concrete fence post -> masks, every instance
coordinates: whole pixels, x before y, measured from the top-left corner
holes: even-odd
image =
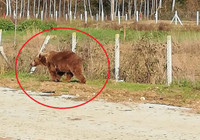
[[[119,74],[120,60],[120,49],[119,38],[119,34],[116,34],[115,37],[115,80],[118,81],[119,81]]]
[[[47,36],[44,41],[37,56],[38,57],[40,53],[42,53],[44,50],[49,41],[50,37],[51,36]],[[31,67],[30,72],[31,74],[35,71],[36,67]]]
[[[199,11],[197,11],[197,27],[199,24]]]
[[[167,73],[166,78],[166,83],[169,87],[172,82],[172,45],[171,36],[167,36],[167,61],[166,59],[167,63],[167,71],[166,75]]]
[[[74,52],[76,52],[76,47],[77,41],[76,36],[76,32],[73,32],[72,35],[72,52],[76,53]]]

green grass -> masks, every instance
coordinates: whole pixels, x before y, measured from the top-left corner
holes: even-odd
[[[183,42],[184,41],[198,41],[200,37],[200,32],[190,31],[182,31],[181,29],[177,30],[165,31],[155,31],[157,30],[151,31],[140,31],[134,30],[127,28],[126,33],[126,42],[140,41],[143,37],[144,38],[149,41],[156,42],[162,42],[162,43],[166,42],[167,35],[172,35],[172,36],[173,41]],[[115,34],[120,34],[120,38],[121,42],[124,42],[123,39],[124,32],[123,29],[117,30],[112,29],[108,28],[97,28],[87,27],[87,28],[76,26],[78,27],[76,27],[72,25],[65,26],[67,25],[58,25],[61,27],[69,27],[78,29],[83,31],[91,35],[97,39],[100,43],[105,44],[110,43],[114,43],[115,39]],[[71,40],[71,34],[75,31],[69,30],[55,30],[44,33],[44,35],[55,35],[60,38],[65,39],[69,41]],[[13,40],[14,36],[14,31],[3,31],[3,43],[10,42],[10,40]],[[27,31],[17,31],[17,38],[18,42],[23,41],[23,37],[27,35]],[[86,40],[91,38],[84,34],[83,33],[77,32],[77,37],[79,42]],[[55,41],[50,40],[53,42]]]

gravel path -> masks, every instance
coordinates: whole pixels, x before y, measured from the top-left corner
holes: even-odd
[[[31,100],[21,91],[0,87],[0,92],[1,96],[0,101],[0,140],[54,140],[113,140],[157,140],[199,140],[200,136],[200,115],[196,114],[188,113],[190,109],[186,108],[180,108],[171,106],[148,104],[138,104],[128,103],[124,104],[114,103],[110,103],[102,101],[92,101],[91,103],[75,109],[61,110],[52,109],[39,105]],[[78,104],[82,102],[79,102],[58,97],[36,96],[33,92],[32,95],[36,99],[44,103],[48,102],[50,104],[56,106],[70,106],[73,104]]]

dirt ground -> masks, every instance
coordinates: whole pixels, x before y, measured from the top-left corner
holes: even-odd
[[[22,140],[26,139],[43,140],[55,139],[76,140],[88,140],[92,139],[103,140],[101,139],[111,140],[115,139],[120,140],[128,140],[133,139],[142,140],[146,139],[151,140],[159,139],[166,140],[177,139],[175,140],[184,139],[188,139],[195,140],[199,139],[200,133],[199,122],[200,124],[200,115],[196,114],[190,113],[191,108],[182,108],[170,106],[151,104],[135,104],[130,102],[116,103],[107,102],[103,100],[93,101],[81,107],[73,109],[63,110],[58,110],[45,107],[38,104],[29,99],[22,91],[13,89],[0,87],[1,98],[0,99],[0,122],[1,126],[0,131],[0,140]],[[28,92],[32,97],[44,103],[48,103],[54,106],[70,106],[74,104],[79,104],[84,102],[82,101],[73,101],[73,100],[60,97],[50,96],[38,96],[39,92]]]

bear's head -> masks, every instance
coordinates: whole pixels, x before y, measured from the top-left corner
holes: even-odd
[[[47,64],[47,60],[48,54],[44,53],[40,53],[42,54],[38,54],[40,55],[34,59],[31,63],[30,66],[35,66],[42,65],[46,66]]]

